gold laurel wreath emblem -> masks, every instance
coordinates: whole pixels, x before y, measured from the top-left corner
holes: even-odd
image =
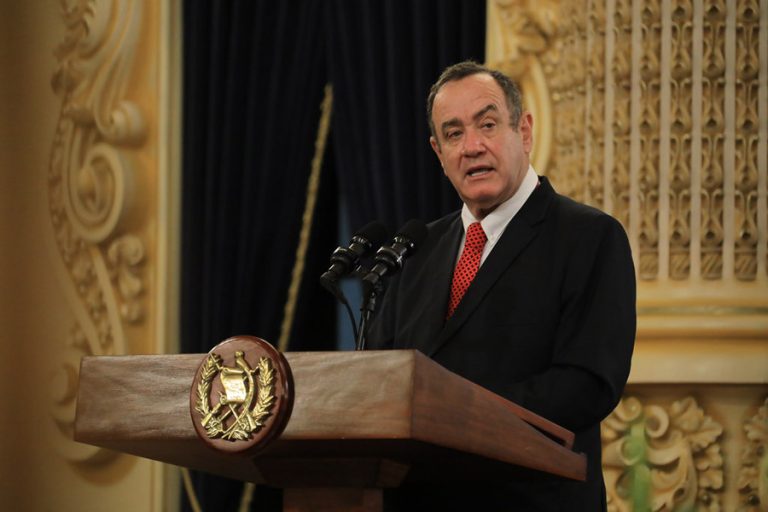
[[[256,369],[251,369],[241,352],[236,352],[236,367],[223,367],[221,357],[214,352],[209,355],[203,365],[201,372],[201,379],[197,387],[197,399],[195,409],[202,415],[201,424],[205,429],[210,439],[220,438],[233,441],[249,439],[253,433],[259,432],[265,425],[265,421],[270,415],[276,400],[274,383],[275,374],[271,359],[261,356]],[[219,392],[219,402],[211,408],[210,395],[212,382],[216,376],[220,374],[226,393]],[[233,379],[229,378],[230,386],[226,378],[227,374],[234,375],[235,385],[231,384]],[[231,416],[235,418],[227,426],[227,419]],[[255,398],[254,404],[254,387],[258,388]],[[245,396],[238,396],[244,392]],[[242,380],[237,384],[238,378]],[[232,395],[237,395],[233,400]]]

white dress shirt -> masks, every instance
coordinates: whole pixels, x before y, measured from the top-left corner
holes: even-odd
[[[538,184],[538,177],[533,168],[530,166],[518,189],[512,197],[502,203],[484,218],[480,222],[487,239],[480,262],[481,266],[503,233],[507,225],[519,211],[535,189]],[[465,203],[462,209],[461,215],[464,231],[456,258],[457,262],[464,248],[467,229],[469,225],[477,221]]]

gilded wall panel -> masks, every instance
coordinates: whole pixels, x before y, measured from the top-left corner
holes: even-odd
[[[173,89],[178,60],[171,59],[174,39],[172,15],[173,2],[161,5],[132,0],[111,0],[100,2],[60,2],[58,22],[64,35],[53,49],[56,69],[49,69],[50,87],[60,103],[54,132],[46,139],[51,141],[45,190],[39,191],[39,199],[47,198],[48,226],[44,238],[50,242],[51,260],[58,274],[58,290],[62,298],[56,313],[68,319],[69,328],[50,334],[52,346],[45,364],[52,366],[52,384],[48,404],[46,440],[53,444],[46,467],[67,495],[38,493],[39,509],[50,508],[46,503],[57,502],[64,510],[69,507],[160,510],[176,500],[176,487],[166,488],[166,470],[162,465],[81,444],[72,441],[79,365],[83,356],[164,352],[175,347],[176,255],[175,251],[177,174],[173,152],[178,143],[170,135],[178,111],[174,112],[178,96]],[[121,499],[124,494],[137,497],[133,500]]]
[[[760,164],[766,137],[759,114],[766,80],[761,78],[761,17],[766,9],[756,0],[587,0],[558,4],[547,3],[535,14],[527,2],[489,2],[489,63],[514,72],[522,83],[524,93],[549,106],[559,122],[552,124],[552,114],[537,120],[541,132],[549,134],[552,144],[536,148],[536,156],[561,192],[605,208],[627,227],[634,247],[639,280],[651,283],[667,281],[757,281],[759,252],[766,252],[765,199],[766,163]],[[495,12],[502,13],[503,23],[494,22]],[[537,36],[535,45],[531,44],[531,32]]]
[[[142,21],[141,4],[127,2],[107,2],[97,7],[81,4],[65,7],[63,15],[67,33],[56,53],[60,64],[52,79],[53,88],[63,103],[52,148],[49,172],[49,212],[69,298],[76,318],[66,342],[65,358],[59,372],[76,376],[81,356],[126,354],[126,327],[145,323],[147,277],[144,267],[147,234],[127,225],[126,218],[136,218],[137,193],[153,195],[153,190],[136,190],[143,178],[136,162],[138,150],[146,144],[146,116],[126,92]],[[77,446],[83,453],[75,454],[70,440],[74,415],[76,379],[68,379],[70,389],[63,393],[54,410],[66,455],[81,460],[100,455],[101,449]]]
[[[557,22],[536,55],[544,70],[545,85],[538,88],[552,107],[551,116],[537,120],[540,129],[553,133],[555,144],[546,155],[536,155],[548,164],[537,171],[553,175],[558,190],[608,211],[624,224],[630,238],[638,277],[638,331],[632,371],[623,402],[603,424],[606,479],[611,511],[768,510],[768,457],[765,446],[768,381],[768,93],[768,0],[583,0],[548,8],[549,19]],[[521,64],[516,54],[495,43],[487,45],[488,64],[516,69],[526,95],[526,74],[537,70]],[[494,9],[505,2],[489,1],[489,43],[505,40],[513,46],[512,27],[493,24]],[[518,1],[516,17],[532,16],[535,6]],[[583,151],[574,149],[573,133],[582,131]],[[573,72],[561,77],[564,61]],[[584,52],[568,53],[566,45]]]

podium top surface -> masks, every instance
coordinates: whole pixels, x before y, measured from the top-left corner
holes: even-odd
[[[282,435],[252,458],[212,451],[198,437],[190,415],[190,390],[197,369],[206,354],[106,356],[84,358],[81,365],[75,432],[76,441],[248,481],[284,486],[337,485],[379,487],[393,487],[405,480],[483,478],[540,478],[546,475],[584,480],[587,458],[572,451],[573,434],[542,418],[449,371],[415,350],[352,352],[296,352],[284,354],[294,375],[294,408]]]

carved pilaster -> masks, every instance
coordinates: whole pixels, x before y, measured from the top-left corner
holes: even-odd
[[[758,232],[757,228],[759,115],[758,97],[759,89],[759,34],[760,8],[758,0],[739,0],[737,4],[736,21],[736,120],[735,211],[734,228],[736,233],[735,242],[735,275],[737,279],[750,281],[756,279],[757,269],[757,254]]]
[[[599,208],[603,207],[604,197],[605,107],[606,88],[605,84],[606,20],[605,4],[601,2],[590,2],[587,33],[587,52],[588,58],[587,71],[587,93],[589,98],[586,106],[588,114],[586,130],[588,134],[588,151],[586,169],[586,183],[585,202]]]
[[[639,135],[640,153],[639,176],[639,201],[640,205],[639,220],[639,276],[644,279],[655,279],[658,273],[659,212],[660,114],[661,69],[660,65],[661,49],[661,6],[659,0],[646,0],[643,4],[641,19],[641,28],[642,40],[640,72],[640,119]]]
[[[614,18],[614,37],[615,43],[611,66],[614,85],[614,104],[605,108],[613,108],[613,152],[614,164],[610,174],[608,186],[611,198],[610,203],[612,207],[610,211],[625,227],[629,226],[630,167],[631,125],[632,57],[632,8],[630,0],[616,0]]]
[[[690,277],[691,249],[691,160],[693,124],[692,119],[692,68],[693,10],[691,0],[674,0],[672,4],[671,31],[671,71],[670,75],[671,103],[670,141],[669,218],[669,274],[672,279],[682,280]]]
[[[722,275],[723,258],[722,254],[724,234],[723,223],[724,172],[723,168],[725,119],[724,114],[725,76],[725,25],[726,9],[724,0],[704,0],[704,10],[703,85],[703,116],[701,212],[701,257],[702,277],[706,279],[719,279]]]
[[[136,152],[144,145],[147,132],[145,117],[140,107],[126,94],[142,23],[142,1],[114,0],[104,2],[63,2],[66,36],[56,52],[58,66],[51,84],[61,99],[61,110],[51,153],[48,177],[49,211],[62,277],[76,320],[68,337],[56,380],[53,414],[61,452],[71,460],[85,460],[101,455],[98,449],[70,442],[74,417],[74,398],[80,358],[86,355],[126,354],[129,329],[141,329],[145,319],[147,278],[144,271],[146,247],[138,196],[143,193],[141,168]]]

